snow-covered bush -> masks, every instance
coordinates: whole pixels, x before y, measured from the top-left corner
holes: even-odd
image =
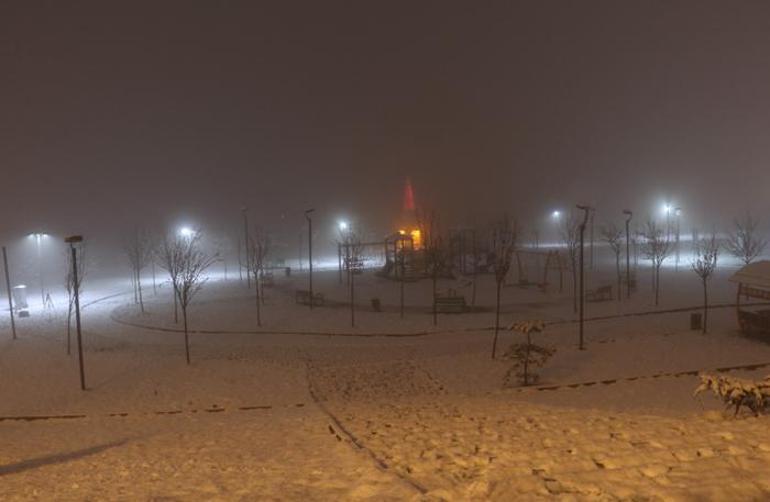
[[[756,381],[726,376],[718,376],[706,374],[699,374],[701,382],[695,391],[694,396],[709,390],[724,402],[726,408],[734,406],[736,416],[742,406],[748,407],[756,415],[770,407],[770,375],[766,376],[762,381]]]
[[[528,385],[537,381],[538,375],[530,371],[530,367],[542,367],[555,352],[554,348],[536,345],[531,342],[531,332],[542,332],[546,326],[542,320],[519,322],[512,324],[508,329],[526,334],[526,343],[514,343],[507,349],[503,355],[503,359],[511,360],[513,363],[504,376],[504,385],[512,385],[512,381],[515,377],[524,385]]]

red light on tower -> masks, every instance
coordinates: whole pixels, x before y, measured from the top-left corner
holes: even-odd
[[[410,178],[406,178],[406,181],[404,189],[403,209],[406,213],[406,211],[414,211],[415,209],[414,196]]]

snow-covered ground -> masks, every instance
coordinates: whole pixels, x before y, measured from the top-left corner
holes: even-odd
[[[261,328],[257,326],[254,294],[238,281],[211,280],[190,309],[192,365],[185,364],[182,325],[174,323],[170,288],[145,289],[146,310],[143,314],[128,293],[125,281],[101,281],[87,286],[83,315],[87,392],[79,388],[76,350],[67,356],[63,312],[32,312],[32,318],[18,320],[19,339],[11,341],[7,318],[0,325],[0,500],[140,499],[357,500],[485,499],[510,500],[545,498],[612,499],[616,498],[754,500],[770,498],[770,418],[733,417],[711,396],[693,399],[697,371],[770,363],[770,345],[738,334],[732,307],[711,310],[707,335],[689,330],[689,307],[697,307],[703,295],[697,278],[684,264],[679,271],[663,270],[661,305],[653,306],[647,270],[640,270],[638,290],[630,300],[586,303],[586,328],[586,351],[577,350],[578,332],[572,305],[570,277],[565,276],[564,291],[508,286],[503,289],[503,323],[541,318],[549,323],[533,340],[556,348],[555,356],[539,371],[539,385],[523,388],[502,385],[509,361],[491,359],[494,289],[490,276],[478,276],[474,311],[459,315],[439,315],[437,327],[431,322],[429,281],[405,284],[406,311],[402,320],[399,310],[399,284],[367,273],[356,278],[356,327],[351,326],[347,286],[333,270],[316,273],[313,288],[325,295],[326,305],[311,309],[294,303],[294,290],[307,288],[307,274],[279,277],[266,292]],[[712,281],[711,301],[724,305],[734,302],[735,289],[726,280],[731,271],[724,269]],[[471,299],[472,284],[469,277],[439,284]],[[589,274],[590,287],[615,283],[611,272]],[[730,371],[732,375],[761,379],[770,367]],[[499,343],[503,350],[523,335],[504,330]],[[372,310],[371,298],[379,298],[383,312]]]

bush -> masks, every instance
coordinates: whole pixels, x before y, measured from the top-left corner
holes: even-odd
[[[725,376],[718,376],[706,374],[699,374],[701,383],[692,395],[696,396],[702,392],[711,390],[713,394],[725,403],[725,408],[735,407],[735,416],[742,406],[748,407],[756,415],[767,410],[770,405],[770,374],[759,382],[751,380]]]

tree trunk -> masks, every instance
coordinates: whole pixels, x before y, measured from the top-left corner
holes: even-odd
[[[660,270],[660,265],[655,266],[655,306],[657,307],[659,304],[659,300]]]
[[[141,272],[137,271],[136,278],[137,287],[139,303],[140,305],[140,310],[143,314],[145,312],[143,302],[143,298],[141,280],[140,273]]]
[[[573,285],[573,313],[577,313],[578,309],[578,289],[577,268],[577,264],[573,261],[572,265]]]
[[[177,324],[178,322],[178,301],[176,288],[177,287],[173,286],[172,292],[174,299],[174,323]]]
[[[501,289],[502,281],[498,280],[496,282],[496,307],[495,326],[493,342],[492,351],[492,359],[495,359],[496,353],[496,347],[498,338],[499,328],[500,303]]]
[[[355,293],[354,286],[354,273],[353,269],[349,269],[348,274],[349,274],[350,292],[351,321],[351,327],[355,327],[355,300],[354,291]]]
[[[433,310],[432,314],[433,316],[433,325],[437,327],[437,311],[436,300],[437,278],[437,273],[434,272],[432,276],[433,304]]]
[[[703,279],[704,301],[704,315],[702,331],[703,335],[707,333],[708,311],[708,305],[707,282],[705,276]]]
[[[617,300],[619,301],[621,300],[622,278],[620,266],[620,255],[619,251],[616,255],[616,261],[617,283]]]
[[[185,350],[186,354],[186,361],[189,366],[190,363],[189,340],[188,331],[188,327],[186,307],[183,304],[182,308],[184,327]]]
[[[254,277],[256,288],[255,286],[256,296],[257,322],[258,327],[261,327],[261,311],[260,284],[258,278],[258,274],[255,274],[255,279]],[[311,300],[312,302],[312,297]]]

